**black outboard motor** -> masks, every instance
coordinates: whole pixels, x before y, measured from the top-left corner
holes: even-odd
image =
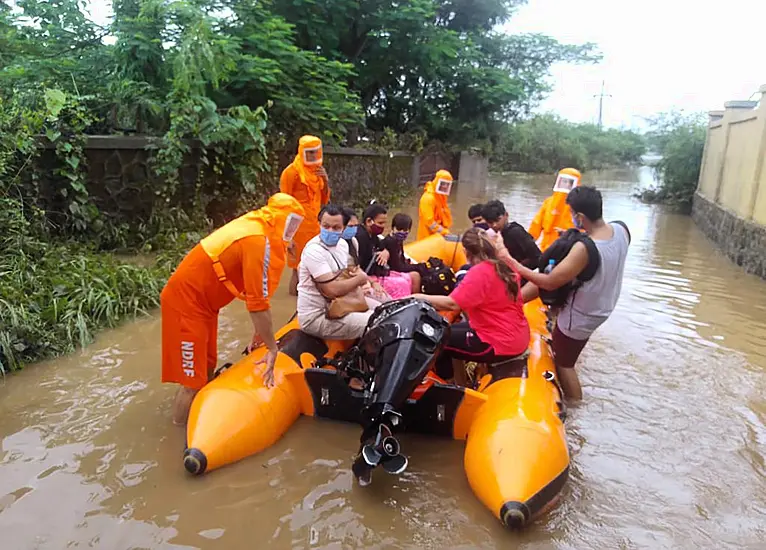
[[[366,398],[361,420],[363,427],[360,451],[352,468],[361,486],[370,483],[372,470],[380,464],[389,473],[399,474],[407,468],[408,460],[400,453],[401,447],[394,433],[403,426],[401,411],[408,398],[420,383],[438,356],[449,333],[450,325],[430,304],[410,298],[406,298],[384,304],[378,307],[368,323],[367,329],[358,346],[363,361],[373,372],[371,381],[365,393]]]

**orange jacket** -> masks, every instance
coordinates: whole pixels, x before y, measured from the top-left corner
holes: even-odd
[[[419,219],[417,237],[418,240],[425,238],[433,234],[438,233],[444,235],[448,233],[452,223],[452,217],[448,202],[448,196],[435,193],[435,188],[436,182],[440,179],[454,180],[451,175],[447,170],[439,170],[436,174],[433,180],[426,183],[424,192],[420,199],[419,206]]]
[[[330,188],[323,178],[317,176],[313,169],[313,166],[321,166],[321,160],[312,166],[306,166],[304,162],[304,153],[306,149],[321,147],[321,140],[314,136],[304,136],[300,138],[298,152],[294,160],[282,173],[280,179],[280,191],[295,197],[305,210],[305,219],[294,239],[296,258],[295,262],[291,261],[291,267],[295,268],[298,260],[306,243],[320,232],[317,218],[322,206],[328,203],[330,199]]]
[[[239,217],[218,229],[202,240],[184,259],[166,285],[179,303],[174,306],[209,313],[215,313],[236,298],[242,298],[251,312],[268,310],[270,306],[270,299],[278,286],[285,263],[287,243],[283,239],[284,228],[287,217],[292,213],[304,216],[303,208],[294,198],[278,192],[269,199],[267,206]]]
[[[546,198],[537,214],[533,220],[528,231],[536,241],[542,233],[542,241],[540,247],[541,251],[543,251],[558,238],[558,231],[568,229],[573,227],[572,217],[570,207],[566,202],[567,194],[559,192],[554,192],[550,197]]]

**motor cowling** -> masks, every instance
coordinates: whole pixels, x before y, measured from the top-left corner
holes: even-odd
[[[360,342],[363,359],[375,372],[369,398],[364,411],[363,423],[373,421],[382,413],[386,405],[397,410],[403,405],[433,364],[442,348],[451,325],[429,304],[415,299],[407,298],[385,304],[379,307],[369,321],[367,330]]]

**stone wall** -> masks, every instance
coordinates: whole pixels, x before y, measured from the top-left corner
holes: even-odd
[[[183,162],[175,195],[166,203],[158,204],[155,191],[163,182],[156,176],[152,165],[153,141],[145,136],[89,136],[85,149],[88,191],[92,201],[112,227],[139,230],[148,223],[162,224],[167,214],[166,206],[176,207],[186,212],[192,212],[195,205],[200,206],[217,227],[245,209],[260,204],[265,197],[278,190],[280,172],[294,159],[295,151],[278,151],[272,159],[273,170],[263,174],[257,186],[260,194],[243,203],[240,189],[226,187],[227,173],[212,176],[204,171],[198,144],[191,143],[192,149]],[[473,155],[427,151],[418,156],[405,152],[380,152],[362,149],[326,147],[325,152],[325,166],[330,177],[333,201],[360,208],[372,199],[389,200],[401,199],[442,168],[449,169],[458,180],[464,166],[467,179],[481,178],[483,159]],[[40,173],[38,189],[40,204],[54,224],[64,225],[67,215],[67,203],[60,190],[66,186],[57,172],[58,160],[53,150],[49,148],[42,153],[38,167]]]
[[[746,272],[755,274],[766,279],[766,227],[752,221],[745,220],[732,211],[711,201],[698,193],[694,197],[692,216],[696,224],[703,232],[709,238],[734,262],[744,268]]]
[[[158,214],[155,190],[163,182],[155,175],[152,163],[152,139],[141,136],[90,136],[85,147],[87,167],[87,187],[91,199],[102,214],[117,226],[139,226]],[[389,197],[408,193],[418,182],[419,157],[405,152],[381,153],[367,150],[327,147],[325,151],[325,165],[330,176],[334,199],[345,204],[360,205],[376,197]],[[200,161],[200,149],[193,143],[191,153],[185,157],[179,175],[179,185],[170,205],[189,211],[197,201],[216,226],[224,223],[242,210],[240,191],[234,188],[229,193],[221,183],[226,181],[226,176],[208,178]],[[40,205],[55,224],[66,218],[66,203],[60,191],[63,184],[57,172],[58,160],[53,150],[49,148],[42,153],[38,166]],[[263,173],[257,187],[263,190],[261,195],[266,196],[278,190],[279,174],[293,159],[296,152],[284,151],[274,155],[274,173]],[[261,202],[263,196],[253,197],[253,203]]]

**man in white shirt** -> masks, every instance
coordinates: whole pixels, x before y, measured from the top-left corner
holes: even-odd
[[[337,206],[328,203],[319,214],[320,234],[310,240],[302,252],[299,269],[297,316],[300,328],[308,334],[327,339],[347,340],[361,337],[373,310],[362,312],[352,312],[339,319],[329,319],[326,315],[328,305],[330,300],[347,294],[367,284],[368,280],[364,272],[359,270],[350,278],[340,278],[337,274],[348,266],[349,253],[348,244],[341,236],[349,219],[344,219],[343,210]]]

